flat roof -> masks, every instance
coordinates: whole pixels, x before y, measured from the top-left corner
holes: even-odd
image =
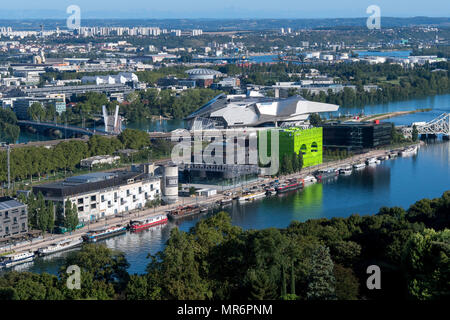
[[[2,197],[4,198],[0,198],[0,210],[3,210],[15,208],[25,206],[24,204],[14,199],[7,197]]]

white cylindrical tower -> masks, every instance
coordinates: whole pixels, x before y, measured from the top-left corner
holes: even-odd
[[[163,201],[167,204],[172,204],[178,201],[178,165],[171,163],[163,167]]]

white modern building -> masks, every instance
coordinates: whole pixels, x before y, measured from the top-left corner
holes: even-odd
[[[40,185],[33,188],[33,193],[37,194],[41,191],[46,200],[52,201],[63,209],[67,199],[77,206],[79,220],[82,222],[94,221],[101,218],[115,215],[137,209],[144,208],[147,201],[154,200],[161,197],[161,193],[160,178],[156,177],[149,173],[129,171],[118,171],[105,173],[101,172],[82,175],[68,178],[64,181]]]
[[[254,127],[281,126],[285,124],[307,120],[312,113],[334,112],[338,110],[338,105],[309,101],[300,96],[294,96],[282,99],[257,96],[252,96],[251,91],[246,95],[229,95],[221,94],[217,96],[186,118],[191,123],[191,129],[208,129],[221,128],[246,127]]]
[[[96,76],[83,76],[81,80],[83,84],[90,83],[96,83],[97,85],[106,84],[124,84],[128,82],[137,82],[139,81],[137,75],[133,73],[126,72],[122,72],[116,75]]]

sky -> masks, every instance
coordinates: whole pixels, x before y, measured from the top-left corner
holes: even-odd
[[[87,18],[174,18],[178,19],[185,18],[296,18],[338,18],[367,17],[366,8],[371,5],[378,5],[381,10],[381,16],[394,17],[412,17],[416,16],[445,17],[450,17],[450,1],[446,0],[343,0],[230,0],[110,0],[19,0],[11,1],[0,0],[0,18],[22,19],[27,18],[49,18],[64,19],[68,16],[65,9],[70,5],[78,5],[81,9],[81,16]]]

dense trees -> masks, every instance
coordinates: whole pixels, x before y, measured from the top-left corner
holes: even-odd
[[[376,215],[368,216],[352,215],[346,218],[319,219],[302,222],[293,221],[286,229],[244,230],[231,224],[231,217],[224,211],[199,222],[186,233],[174,228],[164,250],[151,257],[146,273],[141,275],[129,275],[126,271],[128,264],[123,254],[99,245],[85,245],[82,250],[71,254],[59,274],[60,279],[51,275],[11,272],[0,277],[0,299],[130,299],[134,300],[157,299],[346,299],[448,299],[450,292],[448,287],[449,279],[449,256],[450,235],[448,214],[450,205],[450,191],[446,191],[440,198],[420,200],[407,210],[397,207],[380,209]],[[367,267],[374,264],[381,268],[383,282],[382,291],[366,289]],[[81,290],[68,290],[65,285],[68,276],[65,271],[69,265],[78,265],[81,269]]]
[[[0,108],[0,142],[15,143],[19,136],[20,130],[19,126],[17,124],[17,118],[14,112],[10,110],[6,109]]]
[[[163,116],[178,119],[182,119],[194,111],[220,93],[220,91],[202,88],[195,88],[186,90],[178,94],[171,90],[167,89],[160,90],[153,88],[151,88],[144,91],[141,91],[132,96],[127,98],[129,103],[125,104],[120,108],[127,120],[136,122],[154,116]]]
[[[117,137],[110,137],[92,136],[87,143],[82,141],[67,141],[61,142],[54,147],[50,149],[43,147],[31,147],[15,148],[11,150],[11,176],[12,180],[18,180],[31,179],[36,176],[38,180],[44,175],[67,171],[72,171],[79,166],[81,160],[96,155],[104,155],[111,154],[123,148],[129,148],[141,150],[138,154],[132,156],[134,161],[147,160],[170,155],[171,144],[163,141],[151,141],[146,133],[142,131],[131,129],[126,129]],[[0,181],[7,181],[6,151],[0,152]],[[124,162],[129,160],[123,157]]]
[[[295,153],[289,154],[284,154],[281,159],[280,163],[279,174],[289,174],[301,171],[303,167],[303,156],[302,152],[297,153],[293,152]]]

